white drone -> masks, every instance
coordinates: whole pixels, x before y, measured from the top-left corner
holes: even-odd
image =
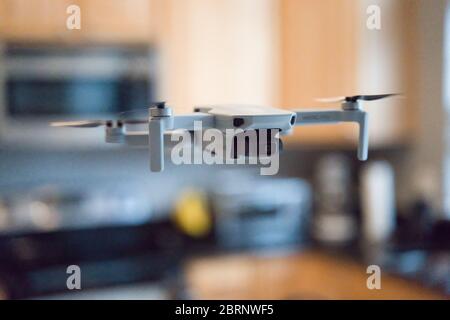
[[[201,121],[203,129],[214,128],[223,132],[227,129],[239,128],[245,131],[249,130],[270,129],[278,130],[281,135],[286,135],[292,131],[293,126],[302,125],[347,122],[356,122],[359,126],[359,140],[357,154],[358,159],[362,161],[368,160],[368,114],[362,109],[361,101],[372,101],[394,96],[399,94],[381,94],[379,95],[361,95],[323,99],[319,100],[323,102],[333,102],[341,104],[341,109],[324,110],[326,109],[292,111],[269,107],[235,105],[209,106],[195,107],[194,113],[183,115],[172,115],[172,109],[163,102],[154,103],[149,109],[148,119],[89,120],[84,121],[54,122],[50,125],[57,127],[72,127],[89,128],[101,126],[105,126],[106,134],[106,142],[115,143],[123,143],[133,145],[148,145],[150,152],[150,170],[154,172],[164,171],[164,134],[180,129],[191,131],[194,130],[194,122]],[[140,131],[127,130],[127,125],[148,124],[148,130]]]

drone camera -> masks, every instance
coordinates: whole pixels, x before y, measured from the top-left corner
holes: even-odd
[[[234,118],[233,121],[233,126],[235,127],[239,127],[243,125],[245,121],[244,120],[243,118]]]
[[[291,118],[290,123],[292,126],[295,125],[296,117],[294,114]]]

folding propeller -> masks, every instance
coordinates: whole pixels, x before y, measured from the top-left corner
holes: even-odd
[[[125,124],[147,124],[149,120],[129,119],[125,119],[121,120],[90,120],[72,121],[68,121],[54,122],[50,123],[50,126],[55,127],[63,127],[84,128],[93,128],[102,126],[111,127],[121,127]]]
[[[127,110],[122,112],[118,113],[120,119],[127,119],[130,115],[135,116],[144,117],[148,117],[148,107],[144,108],[140,108]],[[163,108],[165,107],[166,102],[164,101],[156,101],[150,103],[150,107]]]
[[[392,93],[388,94],[368,95],[343,96],[327,98],[321,98],[317,99],[317,101],[326,103],[341,102],[356,102],[360,100],[363,101],[371,101],[383,99],[389,97],[396,96],[400,96],[400,94],[396,93]]]
[[[148,124],[148,120],[147,117],[140,119],[133,118],[127,119],[132,114],[135,118],[138,114],[139,116],[148,116],[148,108],[141,108],[139,109],[135,109],[124,111],[117,114],[119,119],[115,120],[91,120],[69,121],[52,122],[49,126],[56,127],[62,127],[85,128],[93,128],[102,126],[111,127],[121,127],[127,124]],[[156,102],[151,102],[151,106],[158,108],[163,108],[166,102],[162,101],[154,101]]]

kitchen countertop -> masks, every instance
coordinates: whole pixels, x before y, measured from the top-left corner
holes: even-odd
[[[449,297],[439,292],[423,286],[416,282],[395,276],[381,270],[381,290],[369,290],[366,285],[367,279],[370,275],[366,273],[367,266],[346,258],[338,257],[314,250],[310,250],[300,253],[289,253],[282,255],[269,255],[250,253],[219,255],[194,259],[185,264],[185,283],[189,298],[198,299],[448,299]]]

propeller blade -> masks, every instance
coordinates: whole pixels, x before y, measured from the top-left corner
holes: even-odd
[[[137,108],[139,109],[134,109],[123,111],[119,113],[118,114],[120,119],[126,119],[127,116],[132,115],[140,114],[144,115],[148,115],[148,108]],[[164,106],[166,102],[164,101],[153,101],[155,102],[151,102],[150,105],[152,107],[160,107]]]
[[[101,126],[106,124],[106,121],[100,120],[85,120],[81,121],[70,121],[52,122],[49,126],[56,127],[65,127],[84,128],[92,128]]]
[[[126,116],[138,114],[148,114],[148,108],[141,108],[137,109],[134,109],[123,111],[119,113],[118,114],[119,118],[122,119],[126,119]],[[125,116],[125,118],[122,117]]]
[[[388,97],[397,96],[401,96],[401,94],[395,93],[390,93],[390,94],[368,95],[364,95],[346,96],[348,97],[342,96],[338,97],[322,98],[316,99],[317,101],[327,103],[331,103],[344,102],[346,101],[351,102],[355,102],[359,100],[366,101],[371,101],[383,99]]]
[[[148,124],[148,119],[121,119],[117,121],[120,122],[124,124]]]
[[[316,101],[324,103],[332,103],[341,102],[345,101],[346,97],[344,96],[341,96],[337,97],[321,98],[317,98]]]
[[[398,96],[401,94],[395,93],[392,93],[388,94],[370,95],[360,95],[352,97],[347,97],[350,98],[350,101],[362,100],[365,101],[371,101],[378,100],[393,96]]]
[[[140,124],[148,124],[148,119],[125,119],[123,120],[89,120],[73,121],[69,121],[51,122],[49,126],[56,127],[62,127],[85,128],[93,128],[105,125],[110,127],[115,125],[115,121],[117,126],[121,127],[122,125],[131,124],[129,125]]]

